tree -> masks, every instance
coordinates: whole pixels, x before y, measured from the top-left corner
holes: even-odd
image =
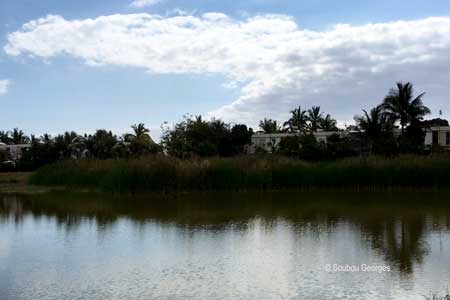
[[[279,154],[287,156],[292,157],[300,158],[301,154],[301,149],[300,136],[298,135],[294,135],[292,136],[282,137],[279,143],[277,151]]]
[[[396,88],[392,88],[383,101],[382,108],[386,116],[395,121],[399,121],[401,126],[402,134],[407,125],[414,121],[422,120],[423,117],[431,112],[429,108],[423,105],[422,98],[426,93],[422,93],[414,98],[413,94],[413,85],[409,82],[405,84],[398,81]]]
[[[278,146],[277,152],[280,154],[298,158],[306,160],[319,160],[324,158],[325,151],[325,144],[317,142],[317,141],[313,134],[308,134],[304,135],[300,135],[290,136],[282,138]]]
[[[167,154],[181,158],[189,158],[195,156],[205,157],[212,156],[232,156],[244,153],[244,146],[250,143],[253,130],[242,124],[237,124],[232,127],[228,124],[220,120],[216,119],[209,121],[205,121],[199,116],[194,117],[184,116],[183,120],[179,122],[172,128],[163,129],[162,144]]]
[[[87,148],[87,142],[85,137],[77,135],[77,136],[72,139],[68,147],[67,151],[71,158],[76,159],[84,158],[89,154],[89,150]]]
[[[326,150],[326,157],[329,159],[336,159],[353,156],[357,154],[352,144],[352,140],[348,137],[342,137],[337,133],[327,137]]]
[[[131,154],[136,156],[159,152],[160,148],[152,139],[149,134],[150,130],[145,127],[145,124],[139,123],[140,124],[130,126],[133,130],[133,134],[125,134],[125,141],[130,143],[130,148]],[[127,153],[117,145],[115,149],[117,153]]]
[[[86,145],[89,152],[93,157],[100,159],[105,159],[112,158],[114,155],[113,147],[117,144],[117,138],[111,131],[107,131],[103,129],[96,131],[94,135],[89,135],[86,140]]]
[[[52,143],[52,139],[50,134],[46,133],[44,134],[40,137],[40,140],[45,144],[50,144]]]
[[[231,132],[231,145],[233,145],[233,155],[236,155],[243,154],[245,145],[247,145],[251,144],[251,138],[253,134],[253,130],[252,128],[248,128],[246,125],[242,124],[237,124],[232,127]]]
[[[0,142],[2,143],[9,144],[11,140],[10,139],[9,132],[5,131],[0,131]]]
[[[320,122],[320,128],[324,131],[338,131],[337,125],[337,121],[334,119],[328,114],[327,113],[326,117],[321,119]]]
[[[320,106],[313,106],[312,108],[308,110],[308,116],[307,116],[309,123],[309,128],[311,131],[312,132],[318,132],[316,131],[320,128],[320,124],[322,119],[322,114],[320,111]]]
[[[449,124],[448,120],[439,118],[434,118],[434,119],[422,121],[421,124],[422,127],[428,127],[449,126]]]
[[[173,128],[161,126],[163,133],[161,139],[161,143],[166,152],[170,155],[175,157],[182,158],[186,158],[192,150],[192,146],[187,136],[187,126],[188,120],[187,116],[184,116],[184,119],[176,124],[175,124]]]
[[[273,133],[280,132],[281,130],[281,126],[275,120],[269,119],[264,118],[264,120],[260,121],[259,126],[264,132],[265,133]]]
[[[18,129],[19,128],[14,128],[12,132],[11,131],[11,135],[10,139],[13,144],[26,144],[30,142],[30,138],[25,135],[23,131]]]
[[[413,120],[407,127],[404,133],[400,136],[398,140],[401,152],[406,153],[413,153],[418,154],[423,153],[424,149],[425,136],[425,132],[422,128],[422,123],[418,120]]]
[[[141,123],[137,124],[139,125],[133,125],[131,126],[134,132],[134,139],[140,140],[141,139],[149,140],[150,139],[149,132],[150,132],[149,129],[145,128],[145,124]]]
[[[307,116],[307,112],[302,110],[300,106],[299,107],[291,111],[290,110],[291,116],[291,118],[286,122],[282,125],[285,127],[291,132],[304,132],[307,125],[308,118]]]
[[[374,108],[369,113],[365,110],[363,110],[364,114],[363,116],[356,116],[355,119],[357,126],[363,131],[365,136],[368,138],[370,151],[376,154],[391,154],[394,150],[392,149],[396,143],[393,134],[394,124],[394,120],[388,117],[383,111],[383,106],[378,106]]]
[[[54,151],[57,153],[58,159],[63,158],[70,158],[71,156],[71,145],[73,142],[78,136],[77,132],[72,131],[70,132],[65,132],[64,134],[60,134],[56,136],[53,140],[54,146]]]

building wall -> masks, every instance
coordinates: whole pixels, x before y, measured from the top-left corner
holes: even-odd
[[[269,153],[272,153],[275,148],[276,150],[282,138],[293,136],[297,135],[293,133],[278,133],[270,134],[258,133],[253,135],[251,139],[252,143],[248,148],[248,154],[252,154],[256,153],[257,149],[260,148]],[[342,134],[338,132],[315,132],[314,135],[317,141],[326,143],[329,136],[336,134]]]
[[[432,146],[433,144],[433,132],[437,138],[437,145],[444,147],[450,147],[450,127],[445,126],[447,127],[433,127],[426,129],[425,141],[425,145],[428,146]]]
[[[4,144],[0,145],[0,150],[2,150],[8,152],[10,155],[12,160],[17,160],[21,158],[22,154],[24,149],[30,148],[31,145],[27,144],[11,145],[7,145]]]
[[[293,134],[287,133],[276,133],[272,134],[254,134],[251,139],[251,144],[248,153],[253,154],[260,148],[269,153],[272,153],[273,149],[277,148],[282,138],[286,137],[293,136]]]

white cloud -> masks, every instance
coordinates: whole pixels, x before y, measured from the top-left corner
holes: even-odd
[[[134,0],[130,5],[131,7],[140,8],[148,6],[151,6],[156,4],[160,2],[162,0]]]
[[[320,105],[341,120],[351,120],[354,114],[379,102],[388,89],[398,80],[410,80],[416,83],[417,88],[428,91],[426,102],[433,110],[442,109],[450,115],[446,89],[450,80],[450,18],[436,17],[413,21],[401,21],[389,23],[369,24],[361,26],[338,25],[326,31],[315,31],[300,29],[292,17],[280,15],[262,15],[239,21],[220,13],[209,13],[201,16],[186,15],[166,17],[147,14],[114,15],[82,20],[66,20],[60,16],[49,16],[23,24],[22,29],[8,35],[8,43],[4,49],[11,56],[26,54],[44,59],[60,55],[67,55],[81,59],[90,65],[112,65],[145,68],[148,72],[169,74],[192,73],[219,73],[229,78],[230,86],[240,86],[241,95],[229,104],[209,113],[227,120],[256,124],[257,120],[265,116],[281,119],[287,117],[288,111],[299,104],[303,106]]]
[[[0,80],[0,96],[1,96],[7,93],[8,91],[8,89],[10,85],[10,81],[8,80]]]

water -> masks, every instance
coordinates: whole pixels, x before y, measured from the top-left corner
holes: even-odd
[[[353,193],[345,192],[278,192],[260,194],[250,193],[228,194],[192,194],[175,197],[167,197],[151,195],[128,198],[82,194],[61,194],[26,196],[0,196],[0,299],[253,299],[423,299],[432,292],[444,292],[450,282],[450,192]],[[363,265],[378,266],[379,271],[367,271]],[[346,267],[354,271],[341,271]]]

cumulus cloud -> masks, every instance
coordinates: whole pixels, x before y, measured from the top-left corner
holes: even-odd
[[[290,109],[297,106],[320,105],[341,120],[352,120],[353,114],[379,102],[390,87],[398,80],[412,80],[417,87],[428,92],[426,102],[433,109],[441,109],[450,114],[446,90],[450,77],[450,18],[435,17],[412,21],[402,21],[356,26],[339,24],[325,31],[302,30],[291,17],[283,15],[261,15],[238,21],[220,13],[208,13],[200,16],[189,15],[165,17],[157,15],[139,14],[102,16],[95,19],[69,20],[53,15],[26,23],[21,29],[8,35],[8,42],[4,49],[7,54],[14,56],[25,54],[46,59],[60,55],[66,55],[78,58],[92,65],[113,65],[144,68],[148,72],[170,74],[197,73],[222,73],[229,81],[229,87],[238,87],[241,93],[237,99],[230,99],[230,104],[208,113],[226,120],[256,124],[257,120],[265,116],[281,119],[286,118]]]
[[[160,2],[162,0],[134,0],[130,5],[131,7],[140,8],[148,6],[151,6],[156,4]]]
[[[0,96],[1,96],[7,93],[8,92],[9,84],[10,86],[10,82],[11,81],[3,79],[5,80],[0,80]]]

